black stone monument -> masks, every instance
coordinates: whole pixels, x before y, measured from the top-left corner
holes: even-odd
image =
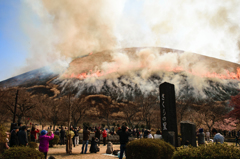
[[[161,126],[163,137],[164,140],[171,143],[173,146],[177,147],[178,145],[178,137],[177,124],[176,111],[176,107],[175,94],[174,85],[166,82],[164,82],[159,86],[160,92],[160,101],[161,119]],[[170,134],[174,134],[174,142],[171,142],[169,138],[172,135]]]
[[[195,147],[196,147],[196,128],[195,124],[187,121],[181,121],[180,126],[181,124],[181,130],[182,142],[183,146],[188,139],[189,143],[190,144]]]

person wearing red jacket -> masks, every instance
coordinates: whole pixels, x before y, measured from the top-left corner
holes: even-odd
[[[31,133],[31,140],[32,142],[36,142],[37,137],[36,134],[39,133],[39,130],[37,129],[33,126],[30,133]]]
[[[106,144],[107,132],[105,129],[102,133],[103,141],[104,147]]]

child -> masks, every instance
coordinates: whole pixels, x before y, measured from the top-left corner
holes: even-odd
[[[98,149],[97,143],[99,142],[98,138],[92,137],[91,145],[90,149],[90,153],[94,153],[99,152],[99,147]]]
[[[40,137],[39,138],[39,144],[40,142],[39,147],[39,151],[44,153],[45,157],[45,159],[47,159],[47,154],[49,147],[49,140],[52,140],[54,137],[54,135],[52,131],[50,133],[51,136],[49,136],[48,137],[47,132],[46,130],[42,130],[41,133]]]

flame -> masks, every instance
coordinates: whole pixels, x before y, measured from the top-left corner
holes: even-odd
[[[194,70],[185,70],[180,66],[178,66],[174,68],[167,67],[163,70],[165,70],[169,72],[186,72],[195,76],[198,76],[204,78],[210,78],[227,79],[231,79],[240,80],[240,68],[237,68],[237,72],[236,73],[232,72],[227,71],[229,70],[224,70],[226,71],[225,74],[220,74],[215,72],[211,72],[201,73]],[[104,72],[99,70],[94,72],[93,73],[91,69],[88,73],[86,72],[78,74],[76,74],[72,73],[70,76],[66,74],[63,75],[63,77],[67,78],[71,78],[84,79],[92,77],[99,77],[107,75],[112,73],[116,73],[119,71],[116,69],[111,69],[109,70]]]

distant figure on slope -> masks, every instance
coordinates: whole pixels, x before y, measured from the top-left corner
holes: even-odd
[[[214,135],[213,142],[219,143],[217,142],[220,142],[222,144],[224,142],[224,138],[220,133],[219,134],[215,128],[212,130],[212,132],[215,136]]]
[[[54,134],[51,130],[50,134],[49,132],[50,136],[47,135],[47,131],[46,130],[42,130],[41,133],[40,137],[39,138],[39,144],[40,142],[39,147],[39,151],[44,153],[45,157],[45,159],[47,159],[47,155],[49,147],[49,141],[53,139],[54,138]]]

